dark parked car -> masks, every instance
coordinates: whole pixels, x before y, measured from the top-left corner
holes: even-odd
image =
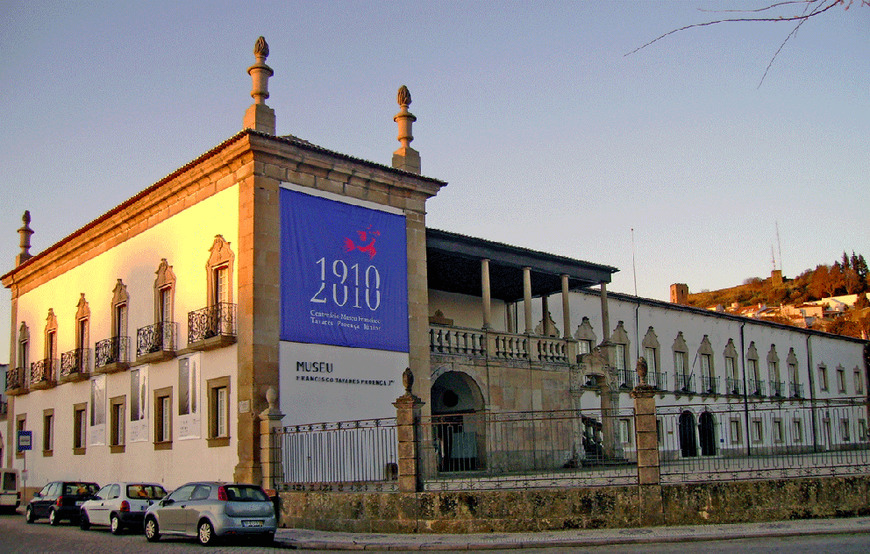
[[[40,518],[48,518],[50,525],[57,525],[64,519],[78,523],[81,505],[98,491],[99,487],[96,483],[72,481],[55,481],[47,484],[41,491],[37,492],[25,508],[25,519],[29,524]]]
[[[269,544],[274,540],[277,524],[274,506],[261,487],[255,485],[212,482],[196,482],[183,485],[161,500],[149,507],[145,514],[144,529],[147,540],[153,542],[158,540],[162,534],[196,537],[202,545],[213,544],[219,537],[234,536],[253,536],[260,539],[262,543]]]

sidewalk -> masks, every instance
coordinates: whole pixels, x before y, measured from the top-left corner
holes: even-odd
[[[340,533],[295,529],[279,529],[276,536],[276,546],[313,550],[363,550],[410,551],[419,550],[434,551],[508,549],[555,547],[583,547],[613,544],[675,543],[682,542],[767,537],[778,537],[827,534],[870,533],[870,517],[783,521],[779,522],[615,529],[557,531],[535,533],[447,534],[404,534]]]

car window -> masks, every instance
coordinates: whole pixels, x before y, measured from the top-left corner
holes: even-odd
[[[65,495],[74,495],[89,496],[94,494],[99,488],[95,483],[80,483],[64,483],[62,494]]]
[[[208,498],[210,494],[211,490],[211,486],[205,485],[198,485],[192,494],[189,500],[203,500]]]
[[[134,484],[132,485],[128,485],[126,492],[128,498],[135,499],[140,499],[156,500],[161,499],[166,495],[166,491],[161,487],[157,485],[141,484]]]
[[[189,500],[192,493],[196,485],[184,485],[169,495],[168,498],[177,501],[184,501]]]
[[[40,496],[48,496],[53,486],[55,486],[55,483],[49,483],[39,492]]]
[[[114,499],[119,497],[120,495],[120,486],[117,484],[115,484],[111,486],[109,493],[109,499]]]
[[[225,485],[228,501],[252,502],[269,501],[268,497],[265,494],[260,487],[248,485]]]
[[[107,499],[109,494],[109,489],[110,489],[112,485],[107,485],[98,491],[97,496],[101,499]]]
[[[16,473],[9,471],[11,472],[3,472],[3,490],[17,490]]]

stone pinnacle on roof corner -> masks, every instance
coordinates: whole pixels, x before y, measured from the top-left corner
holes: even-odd
[[[23,226],[18,231],[20,239],[20,245],[21,251],[16,258],[16,267],[32,257],[29,250],[31,246],[30,239],[31,235],[35,232],[30,228],[31,216],[29,210],[26,210],[22,217]]]
[[[276,131],[276,121],[274,111],[264,103],[269,98],[268,85],[268,79],[275,73],[265,62],[269,54],[269,47],[264,37],[260,36],[256,41],[254,47],[255,64],[249,67],[247,71],[252,79],[252,89],[250,95],[255,101],[246,111],[243,122],[243,129],[251,129],[268,134],[274,135]]]
[[[397,102],[400,107],[399,113],[394,116],[394,121],[398,123],[398,135],[397,139],[402,146],[393,154],[392,163],[392,167],[412,173],[421,174],[421,161],[420,154],[410,146],[410,142],[413,141],[412,124],[417,120],[413,114],[409,112],[408,107],[412,102],[410,92],[406,85],[402,85],[399,89],[397,95]]]

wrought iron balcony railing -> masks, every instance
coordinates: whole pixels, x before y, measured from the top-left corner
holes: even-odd
[[[702,393],[707,394],[719,394],[719,376],[702,376]]]
[[[675,392],[692,393],[696,393],[694,382],[694,374],[681,374],[677,373],[675,376]]]
[[[6,381],[6,391],[10,391],[22,389],[26,388],[26,369],[22,367],[15,368],[11,368],[7,370]]]
[[[175,350],[176,322],[159,322],[154,324],[138,329],[137,334],[137,357],[141,357],[150,354],[160,352],[172,352]]]
[[[188,313],[188,345],[216,337],[236,337],[236,304],[222,302],[197,310]]]
[[[129,345],[130,339],[126,336],[118,336],[105,339],[100,341],[95,344],[95,367],[100,368],[115,364],[127,364],[130,362],[129,351]]]
[[[633,370],[625,369],[620,369],[617,371],[618,375],[618,382],[620,388],[629,389],[633,389],[635,380],[635,373]]]
[[[61,354],[60,374],[61,380],[72,380],[78,378],[86,378],[90,372],[91,350],[86,348],[81,348],[66,352]]]
[[[803,386],[801,383],[789,382],[789,388],[790,396],[794,398],[803,398]]]
[[[783,391],[783,381],[773,381],[773,380],[769,382],[770,384],[770,397],[780,397],[784,396]]]
[[[749,379],[748,383],[748,387],[747,391],[749,395],[756,396],[765,396],[765,382],[762,380]]]
[[[647,376],[648,384],[660,390],[667,390],[667,374],[662,372],[650,372]]]
[[[48,358],[31,363],[31,367],[30,384],[31,388],[47,388],[56,384],[56,370],[59,365],[58,360]]]
[[[733,395],[742,395],[742,385],[741,381],[735,378],[731,377],[726,377],[726,394]]]

